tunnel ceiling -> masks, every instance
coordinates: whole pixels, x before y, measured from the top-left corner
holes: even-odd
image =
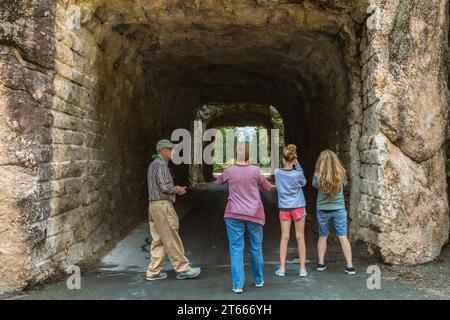
[[[126,45],[117,50],[112,57],[115,68],[119,70],[122,63],[139,63],[145,72],[147,91],[151,94],[165,93],[166,97],[159,99],[163,102],[184,108],[186,103],[200,104],[214,101],[229,102],[248,102],[276,105],[281,112],[288,107],[314,103],[317,99],[323,99],[323,94],[333,92],[330,88],[339,78],[346,79],[349,61],[345,58],[354,26],[362,20],[365,1],[336,0],[332,1],[190,1],[92,1],[85,9],[84,24],[98,34],[100,45],[108,46],[110,33],[118,34],[137,47],[137,51],[131,51]]]

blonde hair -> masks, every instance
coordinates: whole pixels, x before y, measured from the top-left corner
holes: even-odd
[[[318,176],[317,175],[318,188],[321,192],[327,196],[333,196],[337,194],[341,189],[341,185],[346,183],[346,171],[342,165],[338,157],[334,152],[329,150],[326,150],[321,152],[316,164],[315,171],[317,172]]]
[[[289,163],[293,162],[293,161],[297,160],[298,156],[297,155],[297,148],[294,144],[290,144],[284,147],[282,155],[285,161]]]

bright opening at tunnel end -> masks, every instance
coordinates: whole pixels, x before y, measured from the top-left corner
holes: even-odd
[[[171,140],[177,142],[173,150],[172,160],[175,165],[186,164],[206,164],[208,165],[230,163],[235,161],[240,162],[245,162],[245,150],[247,145],[249,152],[249,164],[255,164],[269,165],[271,174],[279,167],[280,137],[280,129],[270,129],[270,135],[267,129],[262,128],[258,129],[242,130],[242,128],[228,128],[221,130],[214,128],[208,129],[203,133],[203,125],[201,121],[194,121],[194,134],[184,128],[175,129],[171,135]],[[205,141],[210,143],[204,147]]]

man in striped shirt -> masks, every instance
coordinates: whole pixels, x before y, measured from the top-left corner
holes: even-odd
[[[178,233],[179,225],[179,221],[178,216],[173,205],[176,195],[180,196],[186,194],[186,187],[175,186],[172,175],[169,169],[168,164],[172,157],[172,153],[174,145],[168,140],[160,140],[157,144],[156,149],[158,154],[156,158],[150,165],[148,171],[149,211],[149,217],[150,231],[152,238],[151,249],[151,260],[146,273],[146,280],[158,280],[167,278],[167,274],[162,271],[167,254],[177,274],[177,279],[190,279],[198,277],[201,271],[200,268],[192,268],[185,254],[183,245]]]

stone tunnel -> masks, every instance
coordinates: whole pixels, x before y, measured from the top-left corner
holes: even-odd
[[[226,0],[126,0],[2,0],[0,10],[0,291],[20,289],[28,284],[42,281],[70,265],[81,263],[99,254],[107,243],[121,237],[128,227],[146,217],[147,206],[146,171],[157,140],[169,137],[176,128],[191,128],[199,106],[211,104],[275,106],[283,119],[285,142],[299,145],[302,166],[310,178],[320,150],[331,149],[338,153],[347,169],[350,182],[346,195],[349,212],[351,239],[363,241],[370,253],[377,253],[386,264],[418,264],[433,260],[448,241],[449,217],[445,171],[445,149],[447,126],[447,55],[448,3],[440,0]],[[178,183],[189,184],[189,169],[182,166],[176,169]],[[250,120],[261,122],[255,114]]]

